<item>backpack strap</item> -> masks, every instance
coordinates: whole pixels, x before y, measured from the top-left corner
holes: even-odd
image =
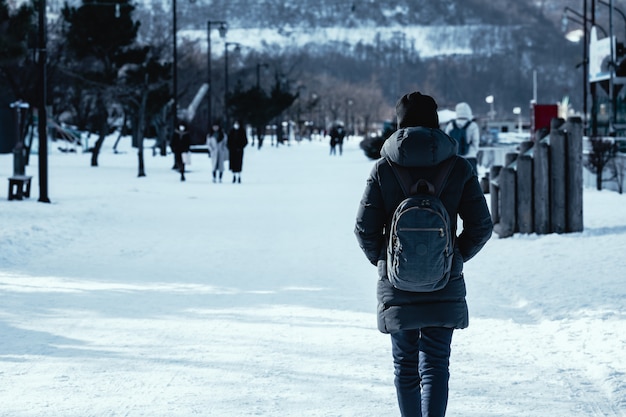
[[[432,194],[439,197],[457,160],[458,156],[454,155],[446,160],[442,162],[442,163],[433,182],[436,193]]]
[[[428,193],[439,197],[456,161],[458,157],[455,155],[442,162],[432,183],[424,179],[419,179],[417,182],[413,183],[413,179],[407,169],[394,163],[388,159],[385,158],[392,169],[400,185],[405,197],[415,194],[423,188]]]
[[[411,193],[412,189],[411,185],[413,181],[411,176],[409,172],[401,166],[396,164],[387,158],[385,158],[390,166],[397,180],[401,187],[403,193],[406,198],[413,193]]]

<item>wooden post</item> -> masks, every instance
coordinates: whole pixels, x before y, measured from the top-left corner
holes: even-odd
[[[573,117],[568,119],[566,126],[567,132],[567,164],[568,168],[567,177],[567,232],[579,232],[583,231],[583,175],[583,144],[582,119],[579,117]]]
[[[531,233],[534,231],[533,216],[533,162],[531,155],[525,154],[519,157],[517,163],[517,230],[521,233]]]
[[[531,233],[534,231],[533,216],[533,165],[532,150],[533,142],[528,141],[523,143],[520,147],[520,154],[517,160],[517,173],[516,177],[517,191],[517,230],[521,233]]]
[[[534,142],[532,141],[522,141],[524,142],[520,143],[519,155],[521,155],[525,154],[534,146]]]
[[[507,167],[511,166],[512,168],[516,168],[515,167],[514,165],[512,166],[511,165],[515,163],[516,160],[518,156],[518,153],[516,152],[509,152],[505,154],[505,162],[504,166]]]
[[[489,183],[490,191],[489,190],[490,198],[490,205],[492,222],[495,224],[499,223],[500,219],[499,183],[499,177],[502,166],[498,165],[493,165],[490,169],[490,185]]]
[[[565,131],[561,129],[553,129],[550,133],[550,185],[551,199],[550,204],[551,232],[564,233],[567,231],[567,218],[566,214],[567,210],[566,203],[567,196],[566,191],[566,178],[567,174],[566,165],[567,158],[566,151],[566,138]]]
[[[547,136],[535,144],[533,151],[533,165],[534,219],[534,228],[535,233],[542,234],[550,233],[550,174],[549,157],[550,153],[550,149]]]
[[[515,232],[516,220],[516,173],[514,167],[508,166],[501,169],[499,177],[500,191],[500,222],[494,226],[494,229],[499,236],[503,238],[512,236]]]

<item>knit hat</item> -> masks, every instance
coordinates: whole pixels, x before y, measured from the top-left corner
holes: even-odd
[[[455,110],[456,114],[456,118],[461,119],[473,120],[472,110],[468,103],[464,102],[461,102],[456,105]]]
[[[439,128],[439,123],[437,109],[437,105],[434,99],[430,96],[421,94],[420,92],[413,92],[403,96],[396,104],[396,111],[398,128],[402,128],[419,126],[431,128]]]

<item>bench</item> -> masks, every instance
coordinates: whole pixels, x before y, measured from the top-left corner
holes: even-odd
[[[24,198],[29,198],[30,196],[31,181],[32,177],[23,175],[15,175],[7,179],[9,180],[8,200],[15,200],[13,199],[21,200]]]

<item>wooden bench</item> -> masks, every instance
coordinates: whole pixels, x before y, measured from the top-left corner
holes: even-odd
[[[15,175],[7,179],[9,180],[8,200],[21,200],[24,198],[29,198],[30,196],[31,181],[32,177],[23,175]]]

